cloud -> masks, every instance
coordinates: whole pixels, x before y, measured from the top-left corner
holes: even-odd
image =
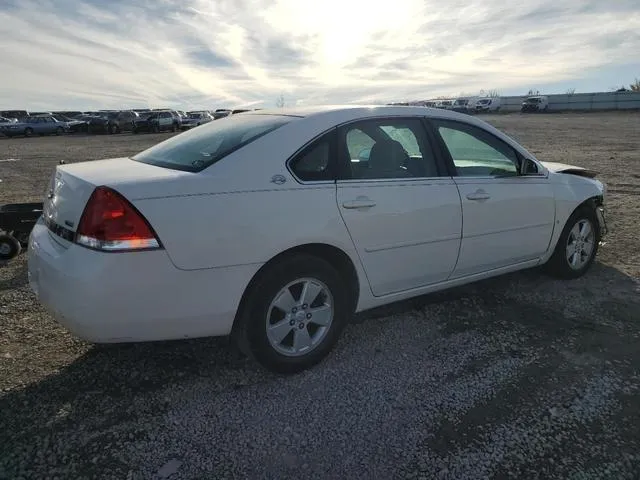
[[[116,108],[144,106],[171,106],[191,108],[272,104],[282,91],[287,99],[301,104],[379,102],[408,98],[420,98],[491,88],[504,91],[527,90],[530,86],[576,81],[599,70],[625,65],[640,48],[640,10],[636,0],[606,2],[587,0],[526,0],[508,3],[497,0],[396,0],[390,3],[367,0],[143,0],[134,2],[123,0],[4,0],[0,5],[0,36],[3,46],[0,104],[10,108]],[[629,77],[615,83],[628,82],[640,73],[629,70]]]

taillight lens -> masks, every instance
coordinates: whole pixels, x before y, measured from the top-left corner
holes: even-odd
[[[137,209],[119,193],[112,189],[101,185],[94,190],[85,207],[76,234],[76,243],[94,249],[108,251],[122,251],[160,248],[160,243],[155,233],[147,221]]]

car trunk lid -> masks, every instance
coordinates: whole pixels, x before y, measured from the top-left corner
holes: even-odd
[[[168,196],[175,193],[169,186],[181,183],[172,181],[179,177],[194,176],[190,173],[168,169],[134,161],[128,158],[113,159],[58,165],[50,180],[45,196],[42,215],[52,231],[62,238],[71,239],[76,230],[88,199],[97,186],[108,186],[119,192],[130,201],[147,196]]]

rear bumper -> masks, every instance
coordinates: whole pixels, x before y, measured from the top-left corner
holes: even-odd
[[[253,265],[189,271],[180,270],[175,267],[164,250],[123,253],[102,253],[71,244],[64,245],[56,240],[40,219],[30,235],[28,258],[28,274],[30,286],[40,301],[59,322],[77,336],[94,343],[113,343],[164,340],[227,335],[231,332],[236,310],[246,286],[260,265]]]

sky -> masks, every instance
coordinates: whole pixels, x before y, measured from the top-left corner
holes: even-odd
[[[640,0],[390,0],[0,0],[0,109],[73,110],[170,107],[188,110],[222,108],[270,108],[282,97],[287,106],[343,103],[372,104],[469,94],[496,89],[503,95],[524,95],[530,88],[546,93],[607,91],[630,83],[640,75]]]

